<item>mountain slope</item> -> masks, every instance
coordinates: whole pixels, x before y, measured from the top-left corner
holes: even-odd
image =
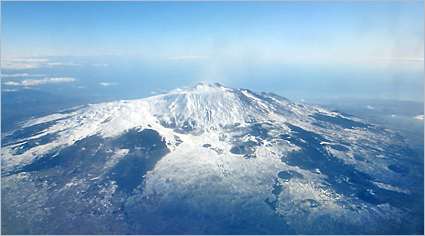
[[[11,220],[26,222],[29,233],[80,234],[144,233],[165,234],[290,234],[415,233],[423,231],[416,208],[423,202],[422,167],[404,161],[403,156],[421,154],[413,153],[396,133],[358,119],[309,105],[295,103],[273,94],[257,93],[244,89],[232,89],[216,84],[203,83],[187,89],[179,89],[145,99],[96,104],[23,122],[20,130],[2,136],[2,211],[13,216]]]

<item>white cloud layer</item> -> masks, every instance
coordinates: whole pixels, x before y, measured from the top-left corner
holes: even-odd
[[[8,81],[10,82],[5,82],[4,85],[13,86],[33,86],[51,83],[55,83],[72,82],[77,80],[73,78],[64,77],[60,78],[46,78],[38,80],[32,79],[24,80],[20,82],[16,82]]]

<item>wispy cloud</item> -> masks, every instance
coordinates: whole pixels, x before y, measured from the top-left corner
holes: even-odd
[[[64,63],[64,65],[71,66],[82,66],[82,64],[75,63],[71,62],[67,63]]]
[[[160,89],[155,89],[155,91],[151,91],[150,94],[152,95],[163,94],[168,92],[168,90]]]
[[[20,83],[9,81],[10,82],[5,82],[4,85],[15,86],[20,86]]]
[[[74,78],[63,77],[61,78],[46,78],[38,80],[32,79],[24,80],[20,82],[16,82],[8,81],[10,82],[5,82],[4,85],[13,86],[33,86],[51,83],[57,83],[72,82],[77,80]]]
[[[10,62],[28,63],[35,63],[46,62],[50,61],[48,59],[40,58],[6,58],[5,61]]]
[[[47,63],[47,65],[52,66],[59,66],[63,65],[70,66],[80,66],[83,64],[71,63],[55,62],[49,62],[51,63]]]
[[[206,56],[202,56],[190,55],[188,56],[184,56],[170,57],[169,59],[175,60],[184,59],[208,59],[212,57]]]
[[[47,75],[31,74],[23,73],[21,74],[1,74],[2,79],[3,78],[10,77],[43,77]]]
[[[100,85],[105,87],[113,85],[118,85],[118,83],[113,82],[107,83],[109,82],[101,82]]]
[[[49,61],[48,59],[36,58],[7,58],[1,61],[1,68],[4,69],[12,69],[16,70],[27,69],[39,68]]]
[[[389,57],[367,57],[362,59],[371,60],[384,60],[401,61],[422,61],[423,63],[424,59],[425,58],[418,58],[402,57],[397,58]]]
[[[42,67],[59,66],[63,65],[70,66],[79,66],[83,64],[81,64],[66,62],[52,62],[51,63],[49,59],[41,58],[6,58],[1,61],[1,68],[3,69],[20,70],[27,69],[42,68]]]
[[[105,64],[94,64],[91,66],[100,67],[108,67],[108,64],[104,63]]]
[[[420,115],[413,117],[414,119],[423,120],[424,120],[424,115]]]
[[[52,63],[48,63],[46,64],[50,66],[63,65],[63,63],[59,62],[50,62]]]

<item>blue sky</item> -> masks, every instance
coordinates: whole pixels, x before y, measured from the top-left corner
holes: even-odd
[[[1,2],[1,12],[2,90],[32,84],[27,81],[43,80],[45,82],[32,82],[40,89],[51,89],[58,86],[73,94],[77,89],[81,93],[115,93],[117,98],[130,98],[145,97],[155,93],[204,81],[219,82],[230,87],[244,87],[256,91],[274,92],[292,99],[349,96],[356,96],[416,100],[423,101],[424,71],[424,2],[419,2]]]

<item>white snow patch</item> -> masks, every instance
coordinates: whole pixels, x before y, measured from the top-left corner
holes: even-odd
[[[402,189],[397,187],[391,186],[391,185],[378,182],[375,182],[373,181],[374,184],[380,188],[388,190],[397,192],[401,193],[410,194],[411,192],[407,189]]]

